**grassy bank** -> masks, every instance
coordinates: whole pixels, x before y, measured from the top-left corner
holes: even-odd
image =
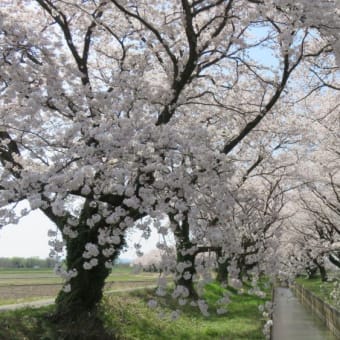
[[[339,305],[339,301],[334,301],[334,300],[331,296],[331,294],[335,286],[335,281],[328,282],[323,282],[320,277],[313,278],[311,279],[300,277],[296,279],[296,282],[315,294],[315,295],[319,297],[324,301],[337,308],[339,308],[338,303]]]
[[[265,339],[262,333],[263,321],[257,307],[264,303],[265,299],[245,294],[239,295],[230,290],[231,303],[227,306],[228,312],[224,315],[219,315],[215,312],[216,302],[221,296],[222,288],[215,284],[211,284],[205,294],[210,307],[210,316],[206,317],[201,314],[197,307],[185,306],[182,310],[177,320],[171,320],[172,312],[177,308],[170,299],[163,298],[158,301],[159,306],[154,309],[147,308],[147,301],[155,298],[151,290],[142,290],[117,294],[112,294],[105,297],[103,301],[101,315],[108,332],[114,333],[118,339],[126,340],[133,339],[153,340],[164,339],[186,339],[194,339],[198,340],[211,339],[238,340],[256,340]],[[0,339],[33,339],[53,339],[53,328],[46,315],[53,312],[53,306],[33,310],[29,309],[0,313]],[[159,313],[163,313],[163,318],[159,318]]]

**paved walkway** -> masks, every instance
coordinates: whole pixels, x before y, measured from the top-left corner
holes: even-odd
[[[23,308],[29,307],[30,308],[37,308],[48,305],[53,304],[55,299],[53,298],[49,299],[39,300],[27,302],[16,304],[4,305],[0,306],[0,312],[8,311]]]
[[[274,299],[275,303],[273,321],[274,323],[272,336],[272,340],[337,340],[327,329],[321,321],[302,305],[300,303],[289,288],[275,288],[275,295]]]

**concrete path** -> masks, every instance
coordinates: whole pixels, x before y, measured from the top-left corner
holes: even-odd
[[[15,310],[17,309],[29,307],[30,308],[37,308],[48,305],[53,304],[55,299],[54,298],[50,299],[38,300],[16,304],[4,305],[0,306],[0,312]]]
[[[328,330],[322,322],[301,304],[289,288],[276,288],[274,299],[275,304],[274,308],[273,325],[272,340],[337,340]]]

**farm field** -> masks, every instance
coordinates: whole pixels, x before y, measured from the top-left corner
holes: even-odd
[[[55,297],[60,289],[63,281],[54,273],[52,269],[0,269],[0,305],[4,305],[31,301],[48,298]],[[106,291],[134,288],[149,286],[154,284],[157,274],[153,273],[143,273],[135,274],[131,268],[127,267],[116,267],[106,281]]]

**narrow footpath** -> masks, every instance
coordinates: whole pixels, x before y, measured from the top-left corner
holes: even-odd
[[[272,340],[337,340],[321,321],[310,311],[303,306],[293,294],[289,288],[276,288],[274,299],[275,304],[274,308]]]

